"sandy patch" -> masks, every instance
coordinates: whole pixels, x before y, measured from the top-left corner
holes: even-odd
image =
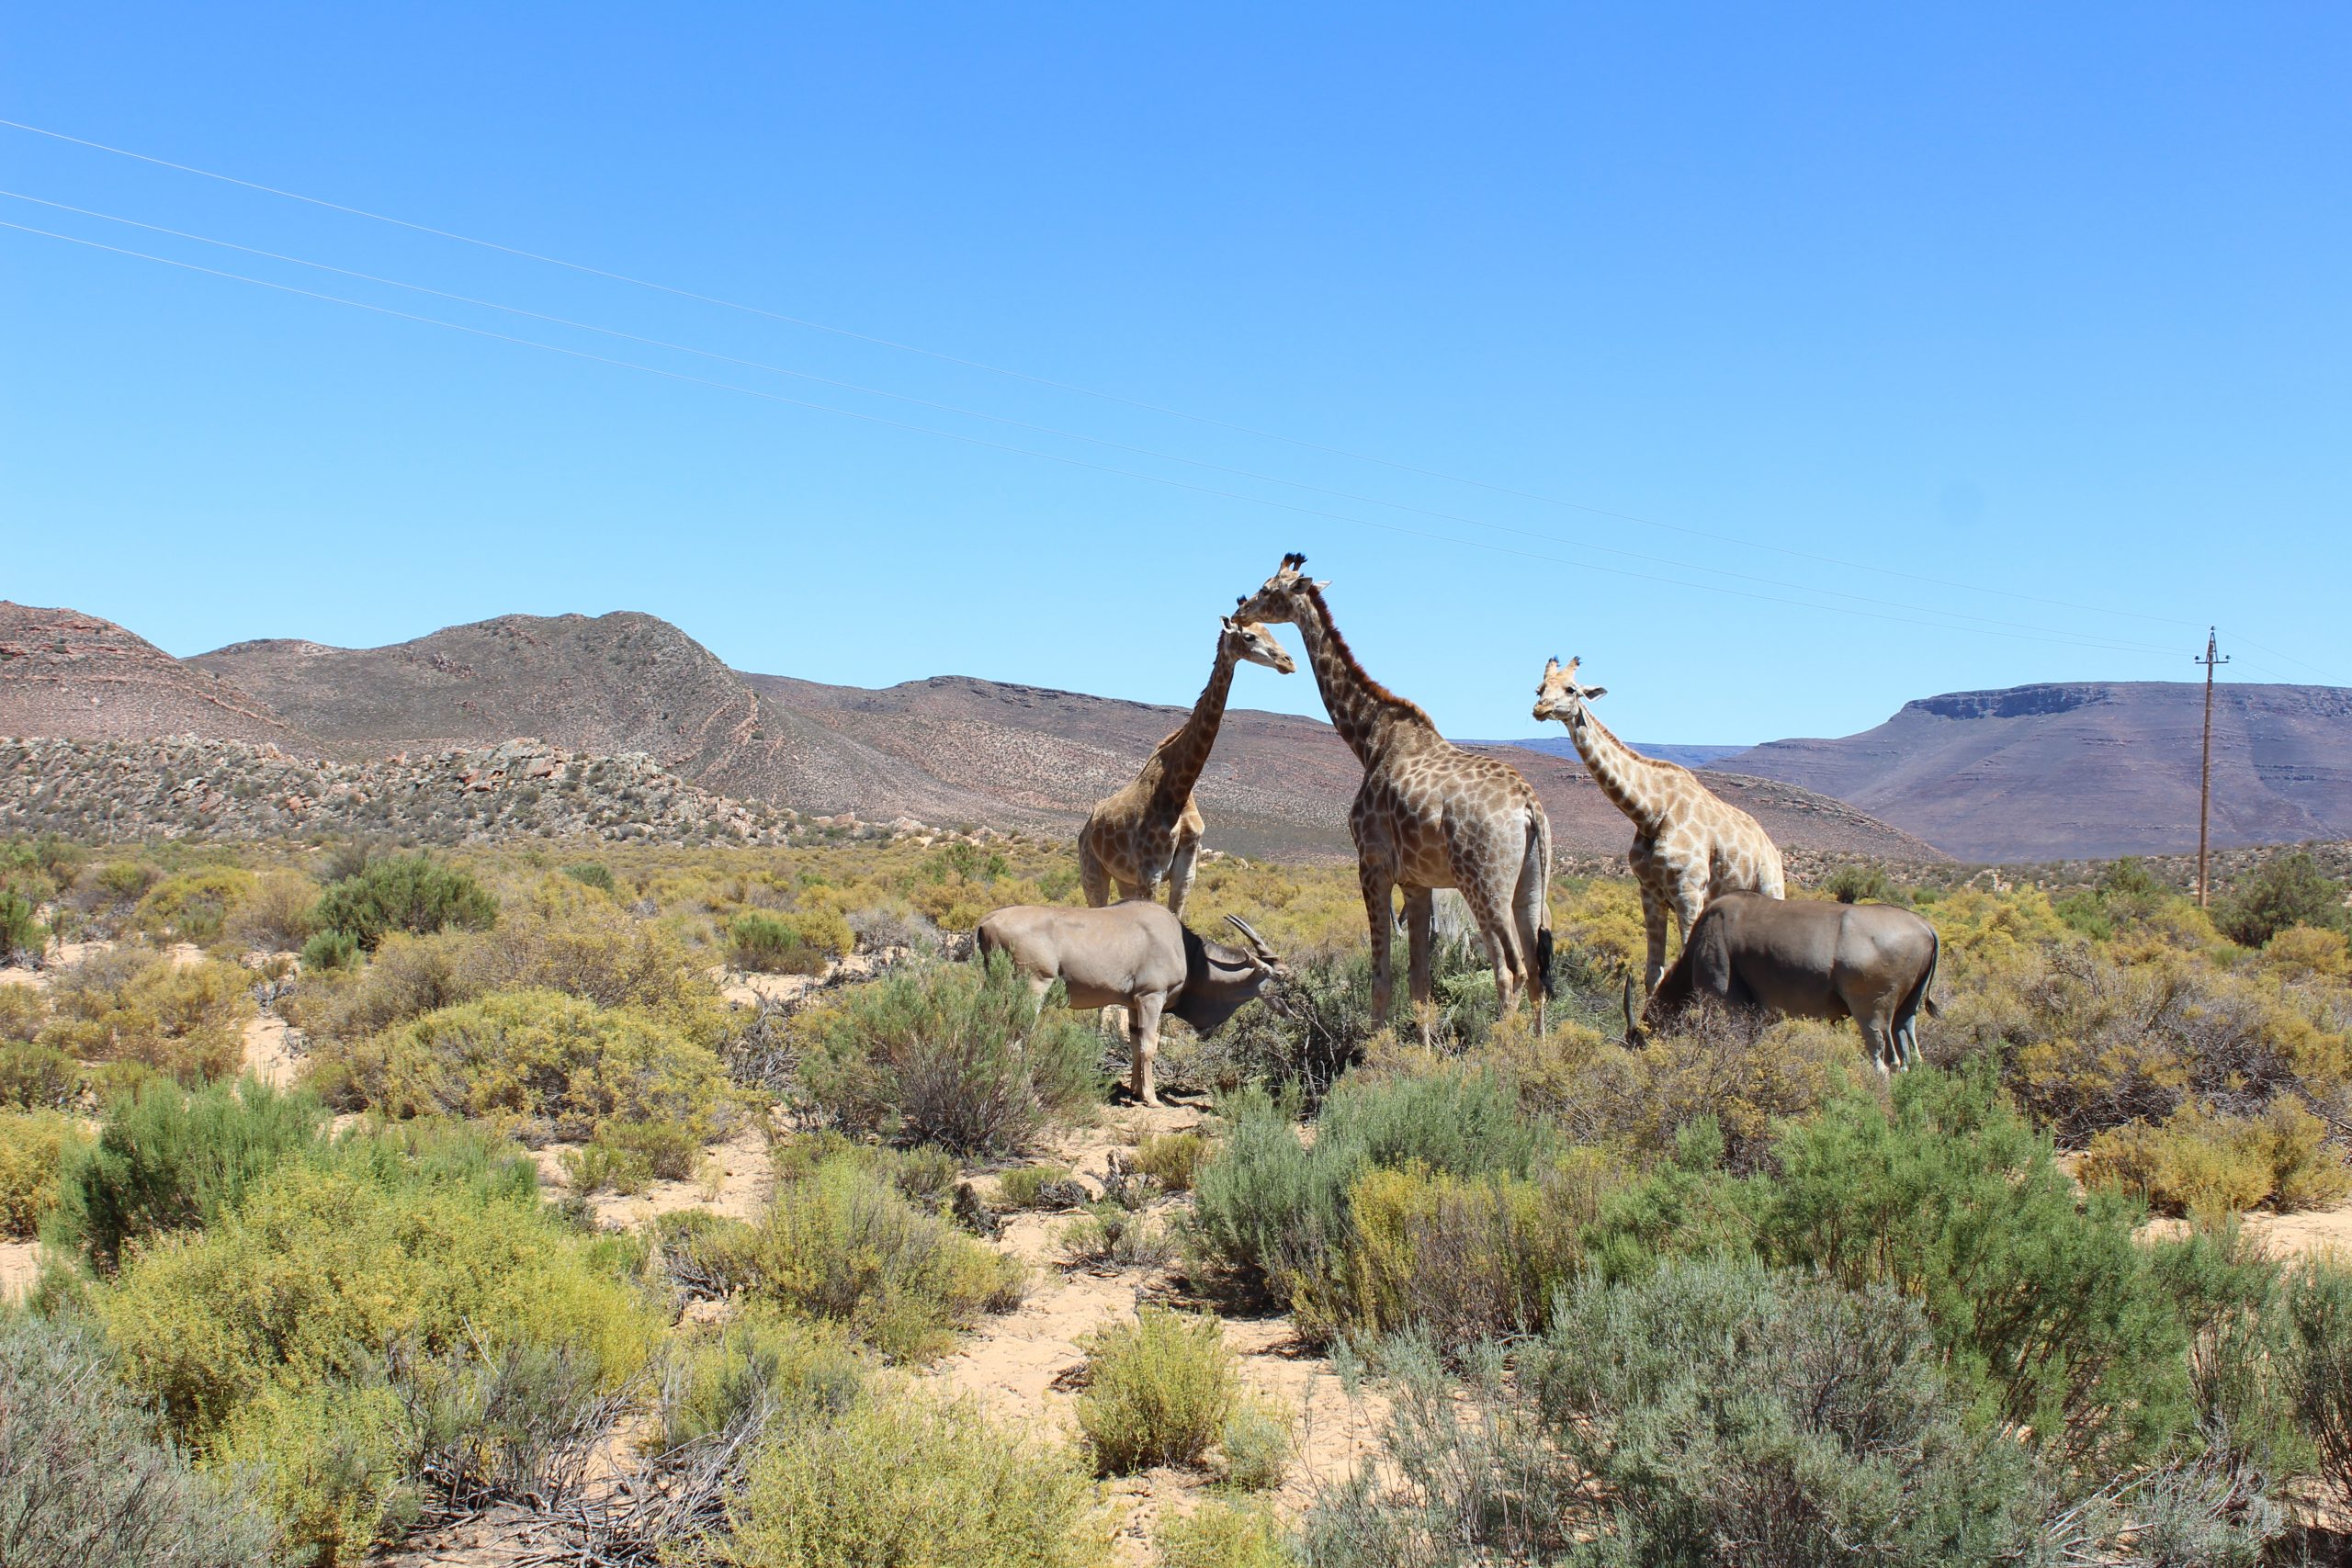
[[[656,1180],[637,1195],[600,1192],[587,1199],[596,1224],[607,1229],[635,1228],[664,1214],[699,1207],[730,1218],[750,1219],[764,1205],[773,1189],[773,1175],[765,1132],[752,1125],[707,1150],[706,1162],[717,1185],[714,1192],[704,1179]],[[560,1192],[570,1190],[560,1156],[579,1145],[551,1144],[531,1151],[544,1189]]]
[[[0,1242],[0,1303],[21,1301],[39,1275],[38,1255],[40,1245],[37,1241]]]

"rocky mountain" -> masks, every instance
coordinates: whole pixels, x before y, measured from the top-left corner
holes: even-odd
[[[71,610],[30,607],[0,599],[0,733],[140,740],[163,735],[195,734],[300,747],[307,741],[300,728],[223,675],[175,658],[112,622]]]
[[[2202,682],[2083,682],[1951,694],[1912,701],[1880,727],[1840,739],[1781,739],[1737,754],[1724,766],[1832,795],[1969,861],[1997,862],[2192,851],[2197,842]],[[2352,837],[2352,688],[2226,682],[2214,688],[2211,833],[2217,846]]]
[[[281,755],[370,767],[392,753],[464,757],[526,735],[580,757],[641,754],[648,764],[711,796],[816,814],[1068,832],[1097,799],[1122,785],[1186,710],[950,675],[876,691],[735,671],[674,626],[646,615],[501,616],[380,649],[349,649],[290,640],[248,641],[179,661],[115,626],[62,610],[20,614],[104,629],[74,646],[120,647],[124,653],[45,666],[42,681],[0,684],[0,734],[132,741],[182,734],[275,744]],[[1217,848],[1261,857],[1346,853],[1345,815],[1361,771],[1337,735],[1321,720],[1233,709],[1198,793]],[[1758,816],[1785,846],[1905,860],[1939,858],[1930,846],[1834,799],[1774,780],[1710,773],[1709,784]],[[1631,830],[1573,759],[1518,749],[1509,754],[1544,796],[1561,854],[1622,854]],[[154,698],[134,713],[99,677],[134,668]],[[77,706],[102,691],[117,711]]]

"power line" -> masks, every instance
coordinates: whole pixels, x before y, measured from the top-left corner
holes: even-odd
[[[1125,443],[648,336],[308,259],[1,188],[1,197],[243,254],[556,325],[933,410],[1307,492],[1658,566],[1787,590],[2019,631],[2041,633],[2051,628],[1937,606],[1908,604],[1645,553],[1340,490]],[[2107,638],[2107,647],[2149,653],[2166,654],[2165,648]]]
[[[1190,482],[808,400],[381,306],[0,220],[0,227],[136,259],[377,314],[782,404],[1216,497],[1520,558],[1808,610],[1884,621],[1906,626],[2069,647],[2126,652],[2143,651],[2134,646],[2095,639],[1970,627],[1792,599],[1565,558]]]
[[[518,258],[935,360],[1344,458],[1644,526],[1834,566],[1969,592],[2006,597],[2052,607],[2170,626],[2194,624],[2181,618],[2083,604],[1898,570],[1641,516],[1342,448],[939,351],[525,249],[103,143],[13,119],[0,118],[0,126]]]

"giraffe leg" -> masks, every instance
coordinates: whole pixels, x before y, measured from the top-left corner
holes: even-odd
[[[1080,840],[1080,870],[1083,895],[1088,905],[1093,908],[1102,908],[1111,902],[1111,875],[1096,850],[1091,836],[1082,834]]]
[[[1640,888],[1646,950],[1644,976],[1645,995],[1655,993],[1664,974],[1668,928],[1670,910],[1664,894],[1645,882]]]
[[[1391,906],[1394,881],[1385,873],[1359,861],[1360,886],[1369,921],[1374,988],[1374,1024],[1375,1028],[1387,1024],[1393,1001],[1393,979],[1391,957],[1393,915]]]
[[[1526,977],[1533,1008],[1535,1031],[1540,1037],[1546,1030],[1547,976],[1544,962],[1546,945],[1542,934],[1550,929],[1548,910],[1549,829],[1539,816],[1535,820],[1512,900],[1516,942],[1528,968]]]
[[[1669,896],[1683,942],[1688,943],[1694,924],[1709,900],[1711,890],[1711,878],[1708,866],[1702,864],[1686,871],[1670,887]]]
[[[1432,992],[1433,890],[1408,886],[1404,890],[1403,915],[1408,947],[1408,999],[1419,1022],[1421,1043],[1426,1048],[1430,1043],[1428,1007]]]
[[[1195,877],[1200,844],[1199,838],[1187,838],[1179,843],[1170,868],[1167,901],[1170,911],[1180,919]]]
[[[1486,943],[1496,985],[1499,1013],[1508,1015],[1515,1007],[1527,965],[1517,946],[1514,912],[1510,899],[1491,883],[1482,879],[1464,885],[1462,890]]]

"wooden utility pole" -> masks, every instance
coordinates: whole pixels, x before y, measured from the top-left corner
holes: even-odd
[[[2194,660],[2205,666],[2205,690],[2201,774],[2197,902],[2201,908],[2209,903],[2208,857],[2208,827],[2210,811],[2211,763],[2213,671],[2216,664],[2229,662],[2227,658],[2218,657],[2215,631],[2209,626],[2208,647],[2201,659]]]

